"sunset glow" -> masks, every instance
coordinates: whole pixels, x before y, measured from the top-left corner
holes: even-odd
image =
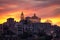
[[[14,18],[17,22],[20,21],[20,15],[23,10],[25,18],[27,16],[33,16],[34,13],[36,13],[36,14],[40,19],[41,17],[41,22],[45,22],[47,20],[51,20],[52,22],[52,24],[56,24],[60,26],[60,1],[59,3],[60,0],[53,0],[55,1],[49,0],[37,0],[39,1],[35,0],[0,0],[0,24],[1,24],[7,21],[7,18],[11,18],[10,17]]]

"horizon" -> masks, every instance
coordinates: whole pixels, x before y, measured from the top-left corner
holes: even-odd
[[[51,23],[51,25],[54,25],[60,26],[60,25],[54,24],[52,22],[50,19],[45,20],[41,18],[41,22],[39,23]],[[0,23],[0,24],[4,24],[3,23],[7,22],[7,19],[11,18],[15,19],[13,20],[17,22],[21,21],[21,15],[20,13],[20,17],[17,21],[14,17],[8,17],[4,22]],[[24,18],[28,17],[32,17],[35,13],[31,16],[24,16]],[[39,18],[37,15],[36,16]],[[21,11],[21,13],[22,13],[22,12]]]

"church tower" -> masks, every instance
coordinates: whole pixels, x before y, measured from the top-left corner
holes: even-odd
[[[22,11],[21,16],[21,20],[24,20],[24,15]]]

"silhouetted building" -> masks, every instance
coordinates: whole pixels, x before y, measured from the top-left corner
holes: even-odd
[[[7,24],[9,27],[13,27],[15,24],[14,18],[8,18],[7,20]]]
[[[41,22],[41,18],[37,17],[35,13],[32,17],[26,17],[26,20],[30,20],[30,22],[35,23],[40,23]]]
[[[20,20],[24,20],[24,15],[22,11],[20,18],[22,19]]]
[[[14,22],[14,18],[9,18],[8,17],[7,22],[11,23],[9,22]]]
[[[8,21],[2,24],[0,24],[0,40],[1,40],[1,36],[2,38],[4,40],[39,40],[37,39],[42,40],[49,40],[54,39],[52,40],[58,39],[56,40],[60,39],[60,27],[56,25],[51,25],[50,21],[51,23],[51,21],[48,20],[47,22],[43,23],[41,23],[41,18],[37,17],[35,13],[32,17],[25,17],[24,19],[24,15],[22,11],[20,18],[21,16],[21,21],[20,22],[16,22],[15,23],[14,18],[9,18],[6,20]],[[2,29],[3,32],[1,32]],[[1,35],[1,34],[2,34],[3,35]]]
[[[31,22],[32,23],[36,23],[41,22],[41,18],[37,17],[35,13],[32,17],[26,17],[24,18],[24,15],[22,11],[21,16],[21,20],[23,23],[23,20],[26,20]]]
[[[3,26],[4,25],[0,24],[0,36],[3,32]]]

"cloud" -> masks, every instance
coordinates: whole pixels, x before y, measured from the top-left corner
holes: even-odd
[[[19,9],[23,9],[27,7],[26,5],[28,4],[26,1],[22,0],[0,0],[0,6],[0,13],[4,13],[6,11],[11,11],[17,9],[18,10]],[[3,9],[1,9],[1,8],[5,8]]]
[[[27,4],[31,6],[29,8],[29,6],[25,8],[26,10],[27,8],[27,10],[36,8],[36,10],[43,8],[49,7],[53,5],[60,5],[60,0],[31,0],[29,1],[27,0],[25,1],[29,3]]]
[[[56,8],[53,12],[52,16],[60,16],[60,8]]]
[[[38,10],[42,8],[48,7],[52,5],[60,5],[60,0],[0,0],[0,7],[4,8],[5,9],[0,9],[0,13],[2,13],[6,11],[9,11],[17,9],[18,11],[18,9],[27,10],[33,10],[35,7],[37,11]]]
[[[37,2],[43,2],[36,5],[34,6],[41,7],[47,7],[53,5],[60,5],[60,0],[34,0]]]

